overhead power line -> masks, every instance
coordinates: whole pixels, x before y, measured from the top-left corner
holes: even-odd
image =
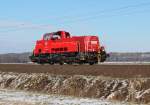
[[[150,4],[150,2],[144,2],[146,3],[142,3],[131,5],[124,6],[117,8],[109,9],[105,10],[107,9],[103,10],[96,11],[90,12],[86,12],[85,14],[85,12],[81,14],[81,12],[79,16],[79,13],[77,16],[76,14],[70,15],[65,15],[60,17],[54,16],[56,17],[49,17],[45,18],[44,16],[44,19],[48,19],[47,18],[55,21],[66,20],[73,19],[77,19],[85,17],[89,17],[97,15],[101,15],[103,13],[109,13],[113,12],[111,13],[115,12],[129,9],[139,7],[145,6],[149,6]],[[74,13],[73,11],[72,13]]]
[[[127,10],[127,9],[139,7],[144,6],[150,6],[150,2],[146,2],[148,3],[143,3],[132,5],[125,6],[118,8],[117,8],[106,10],[99,11],[91,13],[88,13],[88,15],[81,16],[73,18],[72,17],[70,21],[67,20],[63,23],[73,23],[77,21],[86,21],[91,19],[91,20],[96,17],[104,16],[105,14],[102,13],[109,13],[110,14],[116,12],[121,12],[123,10]],[[94,15],[91,14],[95,13],[94,14]],[[129,12],[131,11],[130,9]]]
[[[139,7],[144,6],[149,6],[150,4],[150,2],[145,2],[147,3],[142,3],[138,4],[125,6],[118,8],[116,8],[108,10],[104,10],[91,13],[89,13],[89,15],[77,16],[76,15],[73,19],[72,17],[70,21],[68,17],[68,19],[65,20],[67,21],[61,22],[59,23],[64,24],[65,24],[77,22],[93,20],[94,19],[101,16],[102,17],[103,15],[103,18],[109,18],[114,16],[118,16],[121,14],[117,13],[116,15],[114,12],[118,12],[123,10],[127,10],[127,9]],[[5,30],[1,30],[0,33],[10,32],[14,31],[18,31],[28,29],[34,29],[50,27],[52,25],[46,24],[34,26],[29,26],[23,27],[22,24],[19,25],[15,27],[10,28],[12,29]],[[110,14],[105,15],[107,14],[101,14],[103,13],[113,13],[115,14],[109,15]],[[132,14],[137,13],[135,14],[139,13],[143,13],[144,12],[140,12],[136,11],[138,12],[133,12]],[[128,10],[130,11],[126,13],[126,15],[131,14],[130,10]],[[91,15],[92,14],[94,13],[94,15]]]

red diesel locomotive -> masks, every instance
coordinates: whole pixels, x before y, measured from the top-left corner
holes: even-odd
[[[104,48],[104,47],[99,44],[99,40],[98,36],[71,36],[69,32],[61,31],[57,31],[59,32],[47,33],[45,34],[42,39],[37,41],[33,52],[32,56],[30,56],[31,61],[34,62],[41,64],[46,63],[53,64],[58,63],[62,65],[62,64],[66,63],[68,64],[77,63],[81,64],[88,63],[91,65],[92,65],[99,62],[103,62],[106,60],[107,56],[106,52]]]

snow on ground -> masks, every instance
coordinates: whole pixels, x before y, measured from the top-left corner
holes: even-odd
[[[24,91],[8,90],[4,89],[3,91],[1,88],[0,93],[0,105],[129,105],[126,103],[112,102],[104,100],[97,99],[83,98],[71,97],[67,96],[51,95],[43,94],[39,93],[25,92]]]

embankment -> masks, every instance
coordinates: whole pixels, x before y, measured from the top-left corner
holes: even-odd
[[[115,78],[99,76],[94,76],[74,75],[54,75],[47,73],[22,73],[4,72],[0,72],[0,88],[3,89],[13,89],[37,92],[41,92],[51,94],[55,94],[68,95],[80,97],[88,97],[106,99],[111,100],[115,100],[131,102],[142,103],[149,103],[150,101],[150,78],[132,78],[128,79],[122,78]]]

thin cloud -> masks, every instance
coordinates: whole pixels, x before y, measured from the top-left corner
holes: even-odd
[[[10,30],[11,32],[11,29],[17,29],[15,30],[19,29],[17,30],[24,29],[47,29],[54,28],[52,26],[47,24],[48,25],[36,24],[35,24],[28,22],[13,21],[8,20],[0,20],[0,32],[7,31],[8,30],[9,31]]]

